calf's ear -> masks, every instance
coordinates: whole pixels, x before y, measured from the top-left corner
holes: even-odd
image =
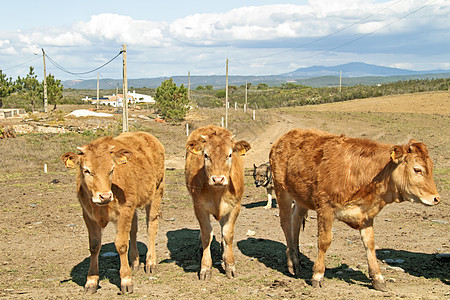
[[[237,152],[240,156],[245,156],[247,152],[248,151],[252,148],[251,147],[249,143],[243,140],[236,142],[234,146],[233,151]]]
[[[194,140],[189,142],[188,142],[186,146],[187,150],[196,155],[201,155],[203,151],[205,146],[205,142],[203,141]]]
[[[134,154],[129,150],[125,149],[120,149],[116,151],[112,151],[111,154],[114,162],[118,165],[124,164],[127,163],[128,159]]]
[[[402,146],[396,145],[392,147],[390,151],[391,155],[391,159],[394,163],[398,164],[403,161],[404,156],[405,152]]]
[[[65,164],[66,168],[75,168],[76,164],[79,163],[79,158],[77,154],[72,152],[69,152],[65,153],[60,157],[64,164]]]

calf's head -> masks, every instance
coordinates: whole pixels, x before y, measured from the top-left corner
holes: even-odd
[[[426,205],[435,205],[439,203],[440,199],[433,177],[433,163],[428,153],[428,150],[425,144],[412,140],[411,140],[406,146],[394,146],[391,150],[391,159],[397,166],[392,174],[394,181],[404,200],[422,203]]]
[[[100,206],[105,205],[113,200],[113,194],[111,189],[115,166],[127,163],[128,158],[133,154],[129,150],[123,149],[116,149],[115,146],[104,144],[89,144],[78,148],[77,148],[80,152],[79,154],[68,152],[62,155],[61,158],[67,168],[76,168],[78,165],[78,177],[81,183],[90,194],[92,202]]]
[[[251,148],[249,143],[243,140],[236,142],[230,132],[224,130],[207,135],[202,135],[200,139],[189,141],[186,147],[192,153],[203,157],[204,169],[210,186],[225,186],[229,184],[229,178],[233,163],[233,160],[238,159],[239,156],[244,156],[249,149]]]

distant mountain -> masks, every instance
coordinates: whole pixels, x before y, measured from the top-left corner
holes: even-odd
[[[324,76],[340,76],[340,70],[342,70],[342,77],[354,77],[377,76],[403,76],[425,74],[431,74],[448,73],[450,70],[439,70],[419,71],[415,71],[403,69],[379,66],[360,62],[352,62],[346,64],[328,67],[322,66],[314,66],[305,68],[301,68],[288,73],[280,74],[279,76],[294,78],[310,78]]]
[[[229,76],[229,85],[233,85],[240,86],[249,83],[256,85],[260,83],[265,83],[271,86],[280,86],[281,84],[290,82],[313,87],[335,86],[339,84],[339,74],[342,69],[342,84],[345,86],[352,86],[360,84],[369,85],[380,84],[402,80],[434,78],[450,78],[450,70],[415,71],[395,68],[385,67],[357,62],[328,67],[322,66],[314,66],[306,68],[301,68],[291,72],[277,75],[259,76]],[[168,77],[129,79],[128,84],[129,89],[146,87],[151,88],[159,87],[164,80],[171,78],[178,85],[188,85],[188,76],[175,76]],[[225,88],[225,75],[213,75],[211,76],[190,76],[191,89],[195,89],[198,86],[212,85],[214,89]],[[64,88],[83,89],[96,89],[98,81],[94,80],[71,80],[63,82]],[[100,82],[100,88],[104,90],[115,90],[117,85],[121,89],[122,83],[122,79],[102,79]]]

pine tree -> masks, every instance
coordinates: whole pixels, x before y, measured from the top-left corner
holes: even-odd
[[[178,122],[184,120],[186,114],[190,108],[190,101],[189,103],[187,88],[185,88],[183,84],[178,88],[171,78],[162,82],[160,87],[157,88],[155,98],[156,102],[156,106],[160,115],[168,121],[173,122]]]

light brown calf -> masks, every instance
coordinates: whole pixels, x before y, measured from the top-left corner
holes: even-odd
[[[186,157],[185,172],[186,186],[193,200],[195,214],[200,226],[203,251],[199,279],[204,280],[210,279],[212,264],[210,246],[213,236],[210,220],[211,214],[220,222],[223,240],[223,260],[227,277],[230,278],[236,275],[234,257],[232,249],[235,222],[239,214],[244,187],[244,170],[242,156],[250,149],[250,145],[245,141],[235,141],[233,135],[226,129],[214,126],[206,126],[196,130],[189,136],[186,146]]]
[[[72,152],[64,153],[61,157],[67,168],[77,168],[77,195],[82,207],[84,220],[88,230],[91,258],[85,289],[86,293],[96,293],[99,279],[98,258],[101,246],[102,230],[110,222],[116,223],[117,232],[115,241],[115,245],[120,257],[120,267],[121,289],[122,293],[133,293],[133,286],[128,256],[128,245],[130,240],[129,254],[132,268],[139,268],[139,256],[136,237],[138,220],[135,208],[145,206],[147,219],[148,243],[148,249],[145,267],[145,272],[153,272],[156,266],[155,238],[157,233],[161,201],[164,189],[164,148],[156,138],[144,131],[134,133],[124,133],[114,138],[108,137],[100,138],[88,144],[78,148],[79,155]]]
[[[312,286],[322,286],[325,269],[325,253],[332,241],[332,225],[335,218],[360,231],[367,255],[373,287],[378,290],[387,290],[376,259],[373,226],[373,219],[386,204],[405,201],[418,202],[427,205],[436,205],[440,200],[433,178],[433,166],[425,144],[412,140],[406,145],[394,145],[382,144],[367,140],[334,135],[320,131],[296,129],[285,133],[272,147],[270,154],[270,162],[273,174],[275,191],[280,211],[280,220],[287,242],[287,263],[290,274],[299,273],[299,236],[300,228],[309,209],[317,210],[318,234],[318,255],[313,268]],[[297,204],[292,208],[293,199]]]

